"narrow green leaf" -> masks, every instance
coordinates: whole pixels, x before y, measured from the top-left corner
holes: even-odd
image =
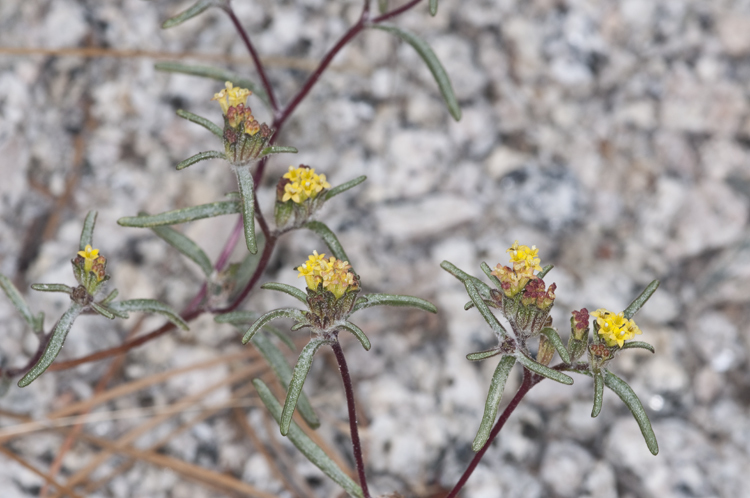
[[[353,312],[374,306],[412,307],[433,313],[437,313],[437,308],[430,302],[420,298],[412,296],[377,293],[374,293],[364,296],[365,301],[358,300],[353,309]]]
[[[327,191],[326,196],[326,200],[329,200],[335,196],[352,188],[364,182],[368,178],[364,175],[358,177],[343,184],[337,186]]]
[[[467,281],[465,284],[466,291],[474,304],[480,313],[498,337],[506,337],[507,333],[502,325],[490,310],[475,287],[471,282]]]
[[[559,335],[555,329],[550,327],[546,327],[540,332],[545,335],[550,342],[558,353],[563,361],[568,364],[571,362],[570,356],[561,339]]]
[[[186,168],[196,163],[204,160],[216,158],[225,159],[226,157],[224,153],[217,151],[204,151],[196,154],[184,160],[177,164],[176,169],[181,170]]]
[[[318,221],[310,221],[303,226],[309,229],[316,233],[327,245],[332,253],[337,259],[351,263],[343,248],[334,233],[324,224]]]
[[[19,380],[18,386],[23,388],[27,386],[41,375],[52,363],[60,352],[67,336],[75,320],[83,310],[83,306],[73,302],[69,308],[60,318],[54,328],[50,339],[41,357],[26,375]]]
[[[496,276],[492,274],[492,270],[486,262],[481,262],[480,267],[482,270],[498,289],[502,289],[502,285],[500,281]]]
[[[594,418],[600,414],[602,406],[603,400],[603,396],[604,380],[601,372],[593,372],[594,380],[594,404],[592,410],[591,417]]]
[[[270,282],[261,286],[262,289],[273,290],[285,293],[297,299],[306,304],[307,304],[307,294],[303,291],[296,287],[286,284],[280,283]]]
[[[241,199],[241,203],[245,238],[248,251],[253,254],[258,253],[257,242],[255,236],[255,227],[254,223],[255,211],[255,189],[253,177],[249,166],[243,166],[234,168],[237,178]]]
[[[104,299],[100,301],[100,304],[105,306],[112,302],[119,294],[119,292],[117,289],[113,289]]]
[[[178,109],[176,112],[177,115],[189,121],[199,125],[205,128],[211,132],[219,138],[223,140],[223,130],[217,125],[211,121],[203,117],[182,109]]]
[[[261,153],[261,157],[273,154],[288,153],[298,153],[298,151],[295,147],[287,146],[270,146],[263,149]]]
[[[555,266],[551,264],[544,267],[543,267],[542,271],[537,274],[537,277],[541,279],[545,277],[554,267]]]
[[[491,289],[488,285],[477,278],[464,272],[451,263],[444,260],[439,266],[465,284],[467,281],[471,282],[480,293],[483,299],[490,300],[491,296]]]
[[[21,294],[10,279],[1,274],[0,275],[0,286],[11,302],[21,314],[30,327],[35,328],[35,318],[28,305]]]
[[[263,334],[256,334],[251,341],[268,363],[279,379],[284,389],[287,389],[292,377],[292,369],[282,352],[276,347],[274,343]],[[297,408],[305,421],[313,430],[320,426],[320,422],[305,394],[301,393],[297,403]]]
[[[221,201],[162,213],[155,215],[147,215],[132,217],[126,217],[120,218],[117,222],[120,226],[131,227],[150,227],[179,224],[206,218],[224,215],[240,213],[240,203],[233,201]]]
[[[637,313],[653,294],[658,288],[660,283],[659,280],[655,280],[650,283],[636,299],[624,310],[624,314],[625,318],[630,319]]]
[[[480,450],[486,443],[492,430],[506,383],[510,372],[516,360],[513,356],[504,356],[499,362],[493,375],[491,383],[486,400],[484,414],[477,434],[472,444],[472,450],[476,452]]]
[[[347,321],[340,325],[341,328],[353,334],[358,340],[366,351],[369,351],[371,348],[371,344],[368,338],[362,330],[356,325]]]
[[[497,355],[502,354],[502,350],[495,348],[492,349],[473,353],[466,354],[466,358],[471,361],[480,361]]]
[[[99,304],[95,302],[90,303],[90,305],[93,310],[99,314],[113,321],[116,315],[110,310],[106,307]]]
[[[378,3],[379,13],[382,14],[386,13],[388,9],[388,0],[378,0]]]
[[[330,478],[340,486],[351,496],[355,498],[364,498],[361,488],[339,468],[333,460],[302,431],[296,423],[292,423],[287,435],[289,439],[302,453],[307,459],[320,469]],[[281,421],[282,410],[281,406],[263,381],[256,378],[253,383],[261,399],[277,423]]]
[[[172,61],[155,63],[156,70],[210,78],[219,81],[224,82],[229,81],[235,86],[248,89],[257,97],[264,102],[266,106],[270,107],[270,103],[267,95],[264,89],[259,85],[231,71],[225,69],[199,65],[190,65]]]
[[[294,368],[291,380],[288,387],[287,394],[280,422],[280,430],[282,435],[287,436],[289,432],[292,421],[292,417],[303,387],[306,378],[312,364],[314,354],[321,346],[331,342],[324,339],[312,339],[303,349]]]
[[[228,323],[236,326],[249,325],[258,319],[258,314],[251,311],[234,311],[214,316],[214,321],[217,323]]]
[[[649,449],[653,455],[658,455],[658,444],[649,419],[639,399],[630,386],[624,381],[610,372],[604,371],[604,381],[606,386],[617,394],[631,411],[640,428]]]
[[[74,289],[64,284],[40,284],[32,284],[31,287],[34,290],[44,292],[53,292],[64,293],[70,295]]]
[[[11,377],[7,376],[4,371],[0,375],[0,398],[5,396],[9,390],[12,381]]]
[[[200,0],[189,8],[177,15],[170,18],[163,22],[162,27],[164,30],[178,25],[200,14],[216,3],[212,0]]]
[[[185,235],[170,227],[165,226],[163,227],[152,227],[151,230],[158,236],[181,253],[200,266],[203,272],[208,277],[213,273],[214,269],[208,257],[202,249],[193,241]]]
[[[395,34],[414,48],[427,65],[438,85],[450,113],[457,122],[461,117],[461,111],[453,90],[449,77],[444,68],[433,51],[427,43],[415,34],[394,25],[384,24],[373,24],[372,27]]]
[[[243,336],[242,343],[245,344],[252,339],[253,336],[264,326],[271,321],[278,318],[287,317],[299,322],[306,322],[307,320],[304,314],[300,310],[292,308],[281,308],[266,313],[259,318],[254,322]]]
[[[429,11],[431,16],[436,16],[438,9],[438,0],[430,0],[429,3]]]
[[[632,342],[625,342],[621,349],[623,350],[628,349],[632,349],[636,348],[641,349],[646,349],[652,353],[656,353],[654,347],[650,344],[645,342],[639,341],[634,341]]]
[[[87,245],[93,245],[93,232],[95,225],[97,217],[97,211],[89,211],[85,219],[82,231],[80,238],[79,246],[79,250],[84,251]]]
[[[154,313],[162,315],[179,328],[183,330],[189,330],[188,325],[177,312],[167,305],[152,299],[135,299],[110,303],[109,308],[116,314],[119,312],[139,312]]]
[[[573,379],[567,375],[539,363],[529,358],[522,353],[516,355],[517,360],[525,367],[529,370],[537,374],[555,381],[568,385],[573,385]]]

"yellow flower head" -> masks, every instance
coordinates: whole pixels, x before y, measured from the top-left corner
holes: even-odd
[[[322,281],[322,277],[320,275],[321,269],[320,265],[322,260],[324,263],[325,254],[318,254],[317,251],[313,251],[313,254],[309,256],[307,261],[296,269],[300,272],[298,277],[305,277],[307,286],[309,288],[315,290]]]
[[[516,271],[523,271],[527,269],[532,270],[541,271],[540,260],[537,256],[538,250],[535,246],[529,247],[525,245],[519,245],[517,240],[513,245],[506,251],[510,253],[511,257],[510,261]]]
[[[84,250],[77,253],[80,256],[85,260],[84,266],[84,270],[87,272],[91,271],[94,262],[97,258],[99,254],[99,249],[93,249],[91,246],[87,244]]]
[[[324,289],[331,291],[339,299],[349,288],[356,287],[356,282],[353,272],[350,272],[351,266],[348,262],[339,260],[332,256],[326,260],[324,254],[319,254],[315,250],[304,264],[296,269],[300,272],[298,277],[305,277],[308,289],[316,290],[322,282]]]
[[[616,314],[605,309],[598,309],[590,314],[595,318],[599,328],[598,334],[604,339],[606,344],[611,347],[616,345],[622,348],[624,341],[632,339],[636,335],[642,334],[642,332],[632,319],[626,319],[623,312]]]
[[[282,198],[282,202],[292,201],[299,204],[310,198],[314,199],[323,190],[331,187],[324,174],[319,175],[315,173],[315,169],[303,166],[296,168],[290,166],[288,172],[282,177],[291,181],[284,186],[284,193]]]
[[[517,295],[520,291],[524,289],[529,282],[537,278],[534,274],[532,270],[524,267],[523,271],[518,271],[509,267],[498,264],[491,273],[499,279],[504,293],[507,297],[512,298]]]
[[[234,85],[228,81],[225,84],[225,88],[218,93],[216,93],[212,99],[218,101],[224,114],[226,115],[229,108],[238,106],[239,104],[246,105],[247,97],[252,93],[247,89],[232,86]]]

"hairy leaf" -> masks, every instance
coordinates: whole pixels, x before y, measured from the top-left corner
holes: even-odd
[[[604,371],[604,384],[618,395],[630,410],[639,426],[650,452],[654,455],[658,455],[658,444],[649,419],[638,397],[626,382],[610,372]]]
[[[119,225],[127,227],[144,227],[148,228],[158,226],[179,224],[201,219],[230,214],[236,214],[240,212],[240,204],[236,201],[223,201],[195,206],[154,215],[145,215],[133,217],[126,217],[120,218],[117,222]]]
[[[340,327],[349,332],[353,334],[358,340],[366,351],[369,351],[371,348],[371,344],[368,337],[365,334],[358,326],[350,322],[346,321]]]
[[[93,310],[97,313],[113,321],[116,315],[110,310],[105,306],[103,306],[95,302],[90,303],[90,305]]]
[[[638,297],[624,310],[624,314],[625,318],[629,319],[633,317],[642,307],[648,300],[658,288],[660,283],[659,280],[655,280],[650,283]]]
[[[502,350],[495,348],[492,349],[473,353],[466,354],[466,358],[471,361],[480,361],[497,355],[502,354]]]
[[[163,316],[182,330],[189,330],[187,323],[183,320],[181,316],[169,306],[156,300],[150,299],[134,299],[110,303],[109,308],[116,313],[118,312],[127,314],[129,312],[138,312],[155,313]]]
[[[506,337],[507,333],[502,325],[491,311],[482,298],[479,292],[471,282],[467,281],[465,285],[466,290],[475,306],[486,321],[498,337]]]
[[[97,217],[97,211],[89,211],[85,219],[79,243],[79,250],[84,251],[87,245],[93,245],[93,232],[95,225]]]
[[[326,192],[326,200],[329,200],[335,196],[352,188],[364,182],[367,178],[364,174],[354,179],[342,184],[332,188]]]
[[[300,310],[292,308],[283,308],[281,309],[273,310],[264,314],[252,324],[243,337],[242,342],[244,344],[251,340],[254,335],[264,326],[271,321],[277,318],[287,317],[299,322],[305,322],[307,321],[304,315]]]
[[[429,9],[430,15],[434,17],[437,13],[438,9],[438,0],[430,0],[429,3]]]
[[[626,349],[636,349],[634,348],[642,349],[646,349],[652,353],[656,353],[654,347],[650,344],[645,342],[639,341],[634,341],[632,342],[625,342],[621,349],[625,350]]]
[[[215,0],[199,0],[189,8],[175,16],[172,17],[163,22],[162,27],[164,30],[178,25],[190,19],[199,15],[210,7],[215,5]]]
[[[331,252],[337,259],[351,263],[344,250],[334,233],[324,224],[318,221],[310,221],[303,226],[309,229],[316,233],[326,244],[329,248]]]
[[[554,267],[555,266],[551,264],[544,267],[543,267],[542,271],[537,274],[537,277],[541,279],[545,277]]]
[[[287,146],[270,146],[263,149],[261,153],[261,157],[274,154],[287,153],[298,153],[298,151],[295,147]]]
[[[513,356],[504,356],[498,364],[494,373],[488,393],[483,416],[478,432],[472,444],[472,450],[476,452],[480,450],[486,443],[492,430],[506,383],[510,372],[516,360]]]
[[[289,432],[292,421],[292,417],[308,373],[311,367],[314,354],[322,346],[331,342],[324,339],[312,339],[303,349],[294,368],[291,380],[288,387],[287,394],[280,422],[280,430],[282,435],[287,436]]]
[[[296,287],[286,284],[280,283],[270,282],[261,286],[262,290],[263,289],[273,290],[283,292],[297,299],[306,304],[307,304],[307,294],[303,291]]]
[[[573,379],[569,376],[539,363],[521,353],[516,355],[517,360],[525,367],[532,372],[555,381],[568,385],[573,385]]]
[[[10,279],[1,274],[0,275],[0,287],[28,324],[35,332],[41,331],[41,325],[39,316],[35,317],[21,294]],[[43,322],[43,315],[41,315],[41,319]]]
[[[603,400],[603,396],[604,380],[601,372],[593,372],[594,380],[594,404],[592,410],[591,417],[594,418],[600,414],[602,406]]]
[[[255,235],[255,226],[254,222],[255,214],[255,189],[253,177],[251,172],[249,166],[245,166],[235,168],[241,199],[242,212],[246,245],[250,253],[254,254],[258,252],[257,242]]]
[[[40,284],[32,284],[31,287],[34,290],[44,292],[51,292],[64,293],[70,295],[74,289],[64,284]]]
[[[176,167],[177,170],[181,170],[186,168],[198,162],[205,160],[217,158],[223,159],[227,158],[223,152],[215,151],[204,151],[196,154],[180,162]]]
[[[151,227],[154,233],[191,260],[198,264],[204,274],[208,277],[213,273],[214,269],[208,257],[205,253],[196,243],[186,236],[170,227],[165,226],[163,227]]]
[[[546,327],[540,332],[545,335],[550,342],[558,353],[563,361],[569,364],[571,360],[568,352],[561,339],[559,335],[555,329],[550,327]]]
[[[223,140],[223,132],[222,128],[217,125],[209,120],[203,117],[182,109],[178,109],[176,112],[177,115],[189,121],[199,125],[205,128],[211,132],[219,138]],[[222,153],[222,158],[226,157]],[[178,165],[178,169],[182,169]]]
[[[364,295],[364,300],[358,300],[353,309],[353,312],[374,306],[412,307],[433,313],[437,313],[437,309],[431,302],[413,296],[377,293]]]

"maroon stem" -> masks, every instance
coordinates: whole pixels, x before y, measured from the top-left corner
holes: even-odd
[[[265,90],[267,94],[272,108],[275,114],[278,113],[278,104],[276,100],[274,92],[267,77],[264,67],[247,33],[232,9],[231,5],[227,4],[224,8],[225,11],[229,16],[251,55],[257,70],[261,78]]]
[[[356,419],[356,408],[352,383],[348,368],[343,351],[337,339],[332,346],[341,374],[345,389],[348,409],[351,436],[354,456],[360,483],[363,492],[364,498],[371,498],[367,485],[365,469],[361,446]]]
[[[529,391],[542,378],[536,379],[534,375],[524,368],[524,374],[522,384],[513,399],[503,412],[492,430],[486,443],[474,457],[466,470],[457,483],[446,498],[455,498],[468,480],[476,468],[493,441],[499,433],[507,420],[523,398]]]
[[[423,0],[413,0],[408,3],[402,6],[391,11],[385,13],[377,17],[372,20],[373,23],[379,23],[397,16],[410,9],[422,1]]]

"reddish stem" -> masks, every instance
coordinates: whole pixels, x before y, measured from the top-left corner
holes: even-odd
[[[356,408],[352,383],[348,368],[343,351],[337,339],[332,346],[341,374],[345,389],[347,402],[350,428],[353,450],[361,488],[363,492],[364,498],[370,498],[370,494],[368,489],[360,439],[359,436],[356,417]]]
[[[397,16],[403,13],[412,8],[423,0],[413,0],[408,3],[400,7],[393,10],[385,13],[377,17],[372,20],[373,23],[379,23]]]

